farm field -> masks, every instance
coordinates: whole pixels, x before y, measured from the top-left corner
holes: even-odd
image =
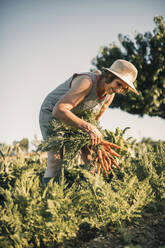
[[[83,248],[89,247],[94,248],[165,248],[165,142],[148,140],[143,139],[140,143],[132,139],[124,139],[124,132],[117,130],[115,134],[111,133],[113,142],[127,149],[121,151],[121,157],[118,161],[120,169],[113,167],[114,176],[110,175],[107,179],[97,175],[93,176],[88,170],[88,166],[84,165],[77,165],[73,162],[71,166],[64,168],[61,180],[57,183],[51,180],[46,187],[43,186],[42,179],[47,160],[44,152],[36,151],[29,153],[24,153],[21,149],[19,145],[13,146],[2,145],[0,155],[0,247],[11,248],[39,248],[51,248],[55,247],[66,248],[72,247]]]

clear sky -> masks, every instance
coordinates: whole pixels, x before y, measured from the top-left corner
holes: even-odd
[[[38,121],[39,110],[44,97],[60,83],[70,77],[72,73],[88,71],[93,67],[91,63],[92,59],[97,55],[102,46],[107,46],[114,41],[118,46],[118,34],[121,33],[133,37],[134,31],[143,33],[147,31],[152,31],[154,27],[153,17],[157,15],[165,15],[165,0],[140,0],[136,1],[130,0],[36,0],[0,0],[0,90],[0,142],[5,142],[10,144],[15,140],[20,140],[25,137],[32,141],[35,134],[40,140],[41,136]],[[165,121],[159,118],[153,118],[146,116],[142,118],[135,115],[131,115],[116,109],[109,109],[101,119],[101,123],[104,128],[114,131],[116,127],[124,128],[128,126],[131,128],[127,136],[132,136],[138,139],[145,137],[150,137],[154,139],[165,139]]]

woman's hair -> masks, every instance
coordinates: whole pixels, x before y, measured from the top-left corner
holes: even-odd
[[[100,75],[102,73],[98,70],[96,69],[95,68],[92,72],[96,74],[96,75]]]
[[[107,84],[111,83],[113,80],[119,78],[117,76],[110,72],[105,70],[102,71],[102,76],[106,78],[107,80]]]

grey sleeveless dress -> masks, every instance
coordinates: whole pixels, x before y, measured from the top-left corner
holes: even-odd
[[[109,97],[109,95],[108,95],[102,100],[99,99],[96,92],[97,81],[96,74],[91,72],[84,72],[86,73],[76,74],[78,73],[73,74],[70,78],[63,83],[56,87],[53,91],[49,93],[43,102],[41,106],[39,117],[39,121],[41,132],[44,140],[48,138],[47,134],[47,130],[49,125],[49,123],[53,118],[52,111],[54,107],[57,103],[66,93],[70,88],[72,81],[76,76],[83,75],[87,75],[92,79],[93,85],[93,86],[89,94],[75,107],[71,110],[75,115],[80,113],[83,114],[83,112],[89,110],[97,114],[100,110],[102,106]]]

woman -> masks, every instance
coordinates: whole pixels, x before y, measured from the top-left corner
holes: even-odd
[[[118,59],[114,62],[110,68],[103,68],[103,73],[96,73],[90,72],[79,74],[75,74],[63,83],[61,84],[46,97],[41,107],[40,114],[40,126],[43,139],[48,139],[47,130],[50,122],[54,117],[58,119],[66,124],[83,130],[87,132],[91,140],[91,145],[94,146],[102,142],[102,136],[99,130],[93,125],[78,117],[77,114],[82,113],[87,110],[93,111],[96,115],[97,121],[113,100],[115,93],[123,94],[130,90],[137,94],[138,94],[133,84],[136,79],[137,75],[137,70],[133,64],[125,60]],[[60,155],[61,154],[57,154],[53,151],[48,151],[48,164],[44,176],[44,183],[47,183],[51,178],[56,176],[58,179],[61,169],[62,159]],[[86,151],[82,151],[82,158],[85,162],[88,158],[88,155]]]

